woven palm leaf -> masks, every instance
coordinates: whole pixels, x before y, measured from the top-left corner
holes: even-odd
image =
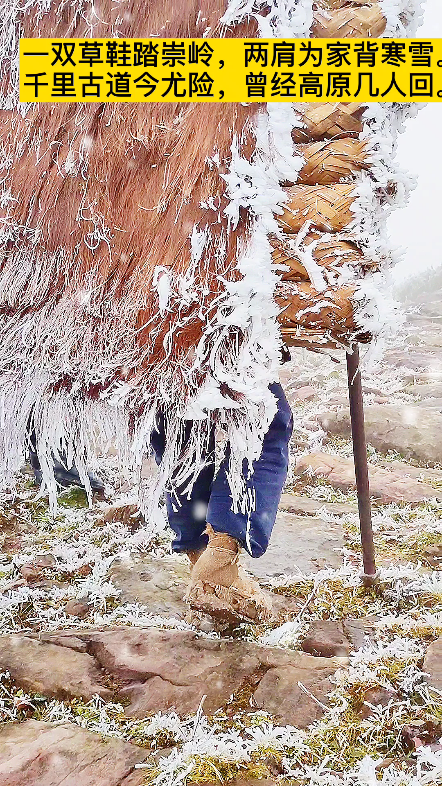
[[[281,326],[281,334],[286,345],[292,347],[305,348],[313,351],[317,351],[323,349],[337,349],[343,346],[350,346],[350,342],[348,342],[343,339],[334,339],[329,331],[317,328],[308,328],[304,326],[298,325],[295,327],[287,327]]]
[[[342,287],[338,289],[319,292],[309,283],[304,282],[290,283],[280,284],[277,289],[276,300],[279,306],[283,309],[278,318],[281,325],[288,328],[298,325],[331,331],[336,335],[344,336],[357,330],[354,318],[354,309],[351,297],[354,292],[352,287]]]
[[[291,269],[281,275],[282,280],[305,281],[310,279],[309,273],[303,263],[305,256],[305,250],[310,253],[314,261],[322,268],[327,271],[338,271],[345,265],[358,270],[362,276],[369,269],[375,269],[377,264],[368,262],[359,248],[353,242],[317,233],[309,233],[304,240],[301,247],[292,248],[286,243],[276,240],[272,243],[274,247],[272,257],[275,264],[286,265]],[[313,246],[309,252],[309,247],[313,242]]]
[[[374,271],[380,268],[377,262],[368,260],[354,242],[347,240],[331,237],[333,238],[325,238],[315,245],[312,255],[316,262],[328,270],[337,269],[345,265],[359,270],[362,275],[369,271]],[[308,244],[318,237],[312,234],[306,238],[304,242],[308,247]]]
[[[344,7],[334,11],[317,10],[314,15],[314,21],[311,30],[312,37],[331,38],[354,37],[358,38],[375,37],[382,35],[386,26],[386,19],[379,5],[370,6]]]
[[[354,218],[351,208],[354,198],[354,186],[350,184],[343,184],[339,183],[332,186],[310,186],[306,185],[296,186],[287,189],[289,201],[282,215],[278,216],[278,222],[285,232],[290,233],[297,232],[302,228],[306,221],[311,221],[314,227],[325,232],[338,231],[350,224]]]
[[[355,103],[313,103],[311,104],[301,104],[296,107],[304,126],[294,128],[292,132],[292,138],[295,143],[305,143],[314,140],[328,139],[341,136],[347,137],[351,136],[356,137],[362,131],[363,125],[361,120],[364,109],[362,105]]]
[[[296,256],[295,252],[279,241],[275,241],[271,244],[274,245],[274,249],[272,253],[272,258],[275,265],[286,265],[290,267],[290,271],[286,272],[281,276],[282,280],[303,281],[309,281],[309,276],[305,268]]]
[[[298,151],[304,158],[306,162],[299,174],[297,183],[313,185],[319,184],[324,185],[336,183],[345,178],[350,178],[356,173],[369,167],[366,161],[365,145],[363,141],[350,138],[328,141],[321,141],[298,146]]]
[[[330,11],[335,11],[342,8],[349,6],[355,7],[358,6],[366,6],[379,5],[375,0],[316,0],[315,5],[316,9],[324,9]]]

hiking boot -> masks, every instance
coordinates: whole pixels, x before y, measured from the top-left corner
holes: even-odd
[[[184,599],[192,609],[206,613],[218,620],[231,623],[247,622],[258,623],[266,623],[272,619],[271,604],[256,581],[238,564],[240,549],[239,542],[227,534],[215,532],[209,523],[206,529],[209,539],[207,547],[193,565],[190,582]]]
[[[190,562],[192,567],[193,567],[198,560],[200,556],[205,552],[205,546],[204,548],[186,551],[185,553],[188,558]]]

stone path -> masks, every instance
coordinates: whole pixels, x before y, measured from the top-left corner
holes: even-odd
[[[426,483],[408,476],[397,468],[391,469],[377,466],[369,463],[369,476],[371,497],[378,503],[385,504],[402,502],[416,504],[431,500],[442,501],[442,491],[437,489]],[[312,453],[304,456],[296,463],[295,472],[302,477],[305,473],[309,477],[324,478],[335,488],[347,491],[356,489],[355,473],[353,460],[326,453]]]
[[[59,725],[32,720],[28,720],[21,724],[4,726],[0,732],[0,783],[4,786],[65,786],[141,786],[145,778],[142,770],[135,771],[135,765],[146,759],[146,751],[142,748],[118,739],[107,738],[103,739],[98,735],[80,728],[70,723]]]
[[[278,514],[272,539],[267,551],[260,559],[253,559],[244,554],[243,561],[249,571],[260,579],[267,579],[283,574],[293,574],[310,573],[326,566],[338,568],[342,563],[342,549],[344,545],[344,537],[342,524],[326,522],[319,517],[309,516],[298,516],[283,510]]]
[[[433,464],[442,463],[442,444],[440,438],[442,431],[442,413],[409,404],[400,406],[373,404],[365,407],[365,417],[366,437],[368,442],[381,452],[386,453],[390,450],[398,451],[403,457]],[[328,433],[349,438],[351,434],[349,411],[345,408],[334,412],[327,413],[319,417],[320,424]]]
[[[88,701],[95,693],[106,699],[124,700],[127,715],[142,718],[153,712],[174,710],[181,715],[196,712],[204,696],[204,710],[209,714],[226,707],[232,694],[238,693],[246,683],[250,686],[250,701],[254,707],[273,713],[283,723],[305,727],[322,714],[319,704],[298,686],[298,680],[320,701],[332,687],[328,678],[346,660],[314,657],[308,654],[258,645],[243,641],[216,639],[188,631],[120,627],[106,630],[71,630],[42,634],[40,640],[18,635],[0,637],[0,669],[7,667],[13,680],[26,690],[57,698],[76,696]],[[107,686],[111,680],[112,692]]]
[[[426,685],[442,691],[442,641],[431,628],[440,612],[437,595],[425,589],[423,606],[418,608],[418,578],[442,567],[442,535],[437,519],[441,497],[442,469],[413,466],[417,463],[441,464],[442,341],[436,328],[426,317],[416,321],[415,333],[404,347],[390,349],[379,377],[364,379],[368,440],[379,452],[370,467],[372,495],[376,500],[376,542],[381,553],[379,564],[403,563],[398,552],[411,534],[417,539],[416,553],[426,561],[408,595],[397,589],[365,594],[345,583],[344,550],[355,572],[359,566],[356,504],[338,492],[354,492],[345,374],[316,357],[305,363],[299,356],[282,371],[295,416],[293,489],[283,494],[271,544],[265,556],[255,561],[242,554],[243,562],[267,588],[288,584],[286,594],[270,593],[279,621],[253,635],[248,628],[221,631],[207,618],[189,620],[183,597],[190,570],[185,558],[169,555],[161,537],[152,549],[137,546],[136,536],[142,534],[142,520],[135,506],[114,504],[89,514],[75,510],[65,538],[82,525],[81,533],[67,544],[68,558],[46,544],[52,531],[37,508],[27,508],[24,516],[10,503],[4,504],[0,526],[3,556],[18,563],[1,589],[0,600],[11,606],[16,632],[0,636],[0,672],[8,671],[15,686],[32,696],[73,704],[101,699],[105,708],[120,703],[123,722],[133,723],[153,717],[195,717],[203,699],[203,715],[219,714],[238,723],[255,712],[268,713],[266,722],[308,730],[311,723],[325,715],[337,670],[346,669],[353,654],[363,646],[379,647],[378,658],[396,635],[411,648],[417,634],[396,632],[376,625],[383,614],[411,615],[406,621],[427,625],[423,652],[413,661]],[[28,717],[26,698],[19,722],[0,724],[0,786],[140,786],[146,782],[146,772],[135,765],[173,755],[174,745],[155,751],[129,741],[93,732],[73,722],[54,723]],[[388,706],[389,701],[401,701],[400,689],[387,687],[383,684],[369,685],[358,711],[376,737],[373,705]],[[266,768],[262,780],[237,774],[226,781],[230,786],[273,786],[280,775],[283,752]],[[312,611],[313,579],[322,570],[332,578]],[[390,395],[391,370],[397,371],[401,380]],[[404,502],[413,506],[413,516],[401,520]],[[99,550],[107,536],[111,545],[101,561]],[[386,460],[384,453],[397,450],[404,459]],[[79,555],[88,554],[74,569],[65,567]],[[39,603],[55,610],[39,619]],[[301,595],[289,591],[298,578],[303,586]],[[324,430],[328,437],[326,452],[318,447]],[[212,770],[203,783],[220,784]],[[95,623],[98,613],[108,614],[107,622]],[[21,561],[21,554],[33,548],[33,556]],[[58,600],[67,587],[76,590]],[[418,738],[410,731],[410,746]],[[57,619],[61,602],[64,617]],[[247,737],[248,720],[241,733]],[[132,609],[135,623],[128,625]]]

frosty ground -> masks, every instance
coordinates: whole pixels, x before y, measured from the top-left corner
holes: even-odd
[[[24,468],[17,496],[4,495],[1,502],[0,615],[0,782],[5,786],[168,785],[183,783],[284,784],[421,786],[442,783],[442,516],[442,344],[439,321],[431,306],[413,317],[378,366],[364,377],[375,534],[380,573],[378,586],[366,590],[360,583],[361,559],[349,431],[345,367],[329,358],[298,350],[283,371],[283,381],[295,414],[291,469],[270,549],[262,560],[245,560],[271,595],[279,618],[267,627],[216,628],[208,618],[188,618],[182,598],[188,574],[186,558],[170,555],[170,532],[160,525],[155,533],[143,528],[128,481],[119,481],[108,458],[106,496],[89,509],[82,492],[73,489],[60,496],[60,512],[52,519],[45,499],[37,499],[31,476]]]

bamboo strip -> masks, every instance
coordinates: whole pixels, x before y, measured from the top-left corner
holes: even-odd
[[[311,30],[311,37],[332,38],[354,37],[358,38],[375,37],[382,35],[386,26],[386,19],[380,7],[376,4],[371,6],[343,7],[332,12],[325,10],[317,9],[314,14],[314,21]]]
[[[361,105],[356,103],[316,103],[297,105],[297,109],[305,126],[301,128],[295,127],[292,132],[292,138],[295,143],[304,143],[313,140],[319,140],[342,136],[356,136],[362,131],[363,127],[361,118],[365,108]]]
[[[315,0],[315,9],[324,9],[330,11],[335,11],[342,8],[350,6],[368,6],[379,5],[375,0]]]
[[[300,282],[298,283],[287,283],[279,285],[276,295],[276,303],[283,309],[278,318],[282,326],[291,327],[298,325],[332,331],[336,335],[357,331],[354,319],[354,311],[351,297],[354,292],[354,288],[347,286],[332,291],[318,292],[310,283]]]
[[[328,141],[321,141],[308,144],[299,145],[298,151],[304,158],[306,162],[299,174],[297,183],[313,185],[319,184],[324,185],[336,183],[345,178],[353,177],[355,173],[368,168],[366,161],[365,145],[363,141],[350,138]]]
[[[280,328],[285,346],[306,348],[315,351],[319,349],[335,349],[342,348],[343,343],[349,346],[350,342],[346,342],[342,339],[341,341],[332,338],[330,334],[318,329],[307,328],[303,326],[298,326],[294,327],[282,327]]]
[[[312,258],[318,265],[329,271],[338,270],[344,265],[359,269],[363,275],[368,270],[377,269],[377,263],[366,260],[362,252],[353,242],[332,237],[328,239],[320,240],[321,233],[309,233],[303,241],[302,247],[307,249],[313,241],[317,241],[311,251]],[[303,256],[302,250],[291,248],[279,240],[272,241],[273,248],[272,257],[275,264],[283,264],[288,266],[290,270],[282,274],[281,279],[295,281],[309,281],[309,275],[302,262]]]

